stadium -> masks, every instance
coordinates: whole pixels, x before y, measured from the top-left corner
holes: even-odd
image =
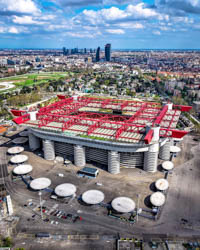
[[[160,103],[104,98],[97,98],[82,96],[75,96],[68,98],[59,94],[59,101],[45,107],[41,108],[37,111],[29,112],[14,110],[11,111],[17,117],[13,120],[16,124],[26,126],[29,132],[29,146],[32,151],[42,148],[45,160],[54,160],[56,156],[61,156],[65,159],[71,159],[77,167],[84,167],[87,162],[100,164],[105,166],[108,171],[113,174],[120,174],[120,168],[133,168],[138,167],[148,172],[156,172],[158,159],[166,160],[170,160],[170,146],[174,145],[174,140],[181,140],[183,136],[187,134],[186,131],[176,129],[181,112],[187,112],[192,108],[188,106],[173,105],[172,103],[160,104]]]

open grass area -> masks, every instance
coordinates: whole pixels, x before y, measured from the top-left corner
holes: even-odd
[[[17,76],[2,78],[1,77],[0,82],[12,82],[16,87],[16,88],[20,88],[26,86],[38,85],[39,84],[44,83],[51,80],[56,80],[62,77],[66,77],[69,75],[68,72],[43,72],[45,73],[40,73],[26,74]],[[9,90],[11,90],[16,89],[14,88],[13,88]]]

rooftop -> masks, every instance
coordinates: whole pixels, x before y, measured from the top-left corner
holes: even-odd
[[[66,135],[70,135],[95,139],[116,141],[120,142],[135,143],[142,142],[149,143],[153,136],[153,132],[150,128],[148,132],[145,128],[150,127],[160,126],[160,136],[165,137],[170,137],[181,138],[188,132],[176,130],[176,126],[180,117],[181,111],[189,111],[191,107],[187,106],[173,105],[173,109],[169,109],[167,105],[163,106],[159,103],[136,101],[131,101],[107,98],[95,98],[82,96],[78,97],[65,98],[65,96],[58,96],[61,100],[48,106],[42,108],[37,112],[36,119],[37,120],[31,119],[31,115],[18,112],[19,117],[12,120],[18,124],[24,124],[31,127],[52,132],[63,133]]]

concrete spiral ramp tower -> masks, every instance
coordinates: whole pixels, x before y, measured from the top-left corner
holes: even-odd
[[[77,167],[84,167],[86,163],[85,152],[85,148],[81,146],[77,145],[75,145],[74,148],[74,162]]]
[[[157,171],[157,165],[158,157],[159,145],[160,144],[156,143],[151,145],[150,144],[149,151],[145,152],[144,157],[144,170],[148,172],[152,172],[153,173]]]
[[[44,158],[47,160],[54,160],[55,158],[54,142],[49,140],[43,140],[43,146],[44,154]]]
[[[120,173],[120,156],[118,152],[112,151],[108,153],[108,172],[110,172],[112,174],[116,174]]]
[[[169,141],[167,141],[164,145],[160,147],[159,154],[159,158],[163,160],[169,160],[170,158],[170,148],[171,142]]]
[[[30,132],[28,136],[29,138],[29,148],[33,151],[39,148],[40,146],[40,142],[39,138],[38,138],[31,133]]]
[[[160,127],[158,126],[156,126],[152,128],[153,132],[153,135],[152,142],[149,147],[149,150],[144,153],[144,169],[145,171],[153,173],[157,171],[158,154],[159,150],[159,145],[160,131]]]

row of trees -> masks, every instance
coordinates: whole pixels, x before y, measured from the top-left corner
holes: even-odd
[[[13,107],[19,106],[23,106],[27,104],[35,102],[40,101],[42,97],[39,93],[35,92],[31,92],[33,93],[26,94],[22,94],[10,97],[7,100],[7,104],[10,106],[15,106]]]

